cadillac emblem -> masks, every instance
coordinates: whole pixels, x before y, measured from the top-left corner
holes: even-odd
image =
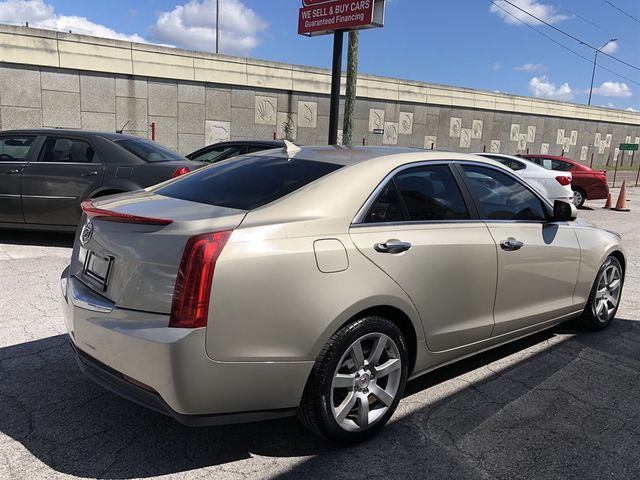
[[[91,240],[93,233],[94,227],[93,223],[89,220],[87,222],[82,228],[79,239],[82,246],[86,246],[87,243]]]

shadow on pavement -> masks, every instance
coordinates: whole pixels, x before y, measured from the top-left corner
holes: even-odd
[[[491,351],[444,368],[411,382],[397,414],[381,435],[359,446],[337,449],[307,433],[294,419],[211,428],[188,428],[109,393],[80,375],[65,335],[61,335],[0,349],[0,431],[24,445],[35,457],[58,472],[84,477],[111,478],[149,477],[226,464],[256,456],[276,458],[311,456],[307,459],[297,459],[284,477],[329,478],[399,477],[444,478],[557,478],[570,470],[572,478],[629,477],[638,473],[640,413],[637,400],[640,396],[640,324],[618,319],[609,330],[597,334],[581,333],[559,342],[556,329]]]
[[[0,245],[5,244],[40,246],[67,247],[71,248],[73,245],[75,233],[69,232],[31,231],[11,230],[0,230]]]

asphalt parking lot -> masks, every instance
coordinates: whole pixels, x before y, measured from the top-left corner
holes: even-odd
[[[252,424],[200,429],[185,428],[172,420],[126,401],[93,384],[79,373],[66,340],[59,302],[59,275],[69,259],[72,236],[56,234],[0,232],[0,478],[19,479],[85,477],[110,478],[400,478],[566,479],[637,478],[640,474],[640,240],[640,188],[629,191],[630,214],[601,210],[602,201],[588,202],[579,217],[622,233],[629,258],[622,304],[612,328],[600,333],[586,333],[568,324],[434,372],[409,384],[407,395],[383,433],[367,443],[352,448],[334,448],[313,437],[293,419]]]

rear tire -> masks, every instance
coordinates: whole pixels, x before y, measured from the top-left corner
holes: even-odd
[[[300,421],[315,434],[336,443],[351,444],[363,441],[379,432],[391,417],[403,395],[408,374],[408,356],[406,342],[399,328],[393,323],[385,318],[377,316],[367,316],[350,322],[331,337],[321,352],[315,363],[308,381],[297,413]]]
[[[577,208],[578,208],[582,207],[587,199],[587,197],[586,193],[583,189],[579,188],[575,188],[573,189],[574,195],[573,202],[576,207]]]
[[[597,331],[607,328],[612,322],[617,312],[620,302],[624,279],[624,275],[622,267],[618,259],[613,256],[609,256],[600,268],[595,280],[586,306],[582,316],[581,323],[584,328]]]

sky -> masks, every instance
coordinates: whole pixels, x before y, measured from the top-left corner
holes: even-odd
[[[359,72],[364,73],[587,104],[595,50],[604,47],[598,57],[592,105],[640,111],[640,0],[386,0],[385,27],[360,32]],[[215,50],[215,0],[0,0],[0,23],[23,24],[79,33],[207,51]],[[297,35],[297,20],[301,0],[220,0],[220,53],[327,68],[331,66],[332,36],[310,38]],[[512,5],[533,14],[552,26],[545,25]]]

